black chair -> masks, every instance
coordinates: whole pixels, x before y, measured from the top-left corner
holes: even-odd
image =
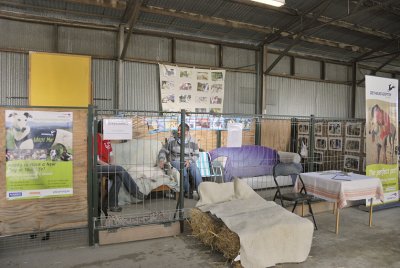
[[[283,208],[283,200],[294,202],[294,206],[291,213],[293,213],[298,203],[300,202],[303,204],[307,201],[309,208],[309,210],[313,220],[316,231],[317,227],[311,205],[311,201],[313,198],[313,196],[308,194],[307,193],[305,186],[301,178],[300,174],[302,171],[302,165],[299,163],[279,163],[274,166],[273,171],[274,182],[275,182],[277,189],[273,200],[275,201],[276,197],[280,199]],[[294,185],[297,175],[301,185],[300,192],[295,193],[290,189],[291,191],[286,193],[282,193],[282,182],[281,184],[278,182],[283,180],[282,176],[292,176],[292,186]]]

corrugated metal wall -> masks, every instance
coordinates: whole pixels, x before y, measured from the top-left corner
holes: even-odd
[[[272,70],[271,73],[280,74],[290,75],[290,57],[286,56],[284,56],[275,66]],[[267,64],[266,68],[267,68],[277,59],[279,55],[278,54],[268,53],[266,54],[267,60]]]
[[[99,30],[87,29],[68,27],[59,27],[58,32],[59,40],[58,42],[59,52],[79,54],[95,55],[99,55],[109,57],[114,57],[116,52],[116,32],[107,31]]]
[[[344,82],[351,81],[351,69],[349,66],[336,64],[328,63],[326,63],[325,68],[325,79],[327,80]]]
[[[3,48],[14,49],[38,51],[47,51],[49,52],[54,51],[54,27],[46,24],[30,23],[10,20],[0,19],[0,47]]]
[[[16,53],[4,52],[0,52],[0,105],[28,105],[28,91],[27,87],[28,81],[28,54]]]
[[[223,112],[227,113],[234,113],[255,114],[255,91],[256,75],[251,73],[243,73],[226,71],[225,85]]]
[[[92,59],[92,80],[94,101],[94,105],[101,109],[114,109],[114,94],[116,90],[116,61],[110,60],[106,60]]]
[[[166,62],[171,61],[171,49],[172,43],[171,39],[166,38],[149,36],[141,35],[133,35],[130,40],[130,42],[127,51],[126,57],[158,61],[162,61]]]
[[[351,88],[349,86],[336,84],[310,81],[279,77],[268,76],[266,80],[266,114],[279,115],[308,116],[312,114],[319,117],[348,117],[349,111],[349,104],[348,102]]]
[[[355,112],[355,117],[358,118],[366,118],[365,104],[366,100],[365,87],[357,87],[356,92]]]
[[[218,66],[218,60],[219,46],[218,45],[188,41],[180,40],[176,40],[176,63],[182,63],[198,65],[214,66]]]
[[[159,81],[158,66],[155,64],[151,64],[132,62],[124,62],[122,70],[122,88],[119,97],[120,109],[137,110],[145,110],[158,111],[160,99],[159,92]]]
[[[320,77],[320,62],[316,61],[299,58],[295,58],[295,74],[296,76],[312,78],[319,79]]]
[[[255,70],[255,59],[256,52],[253,50],[249,50],[245,49],[235,48],[224,46],[222,50],[223,52],[223,67],[236,69],[241,70]]]
[[[55,52],[57,44],[59,52],[91,55],[115,59],[117,32],[40,24],[0,19],[0,33],[4,38],[0,38],[0,48],[26,51],[33,50],[38,51]],[[346,85],[267,76],[264,84],[266,89],[266,113],[271,114],[306,115],[348,117],[350,88]],[[159,110],[159,81],[157,65],[124,61],[121,66],[121,91],[118,95],[119,106],[123,109]],[[0,101],[2,105],[27,105],[28,55],[21,53],[0,52]],[[246,113],[251,114],[255,112],[256,77],[255,73],[233,72],[228,70],[225,83],[224,113]],[[94,104],[103,109],[115,109],[116,74],[117,60],[92,59],[92,76],[94,99]],[[128,58],[167,62],[172,60],[172,42],[170,38],[141,35],[133,35],[127,51]],[[176,40],[176,64],[182,63],[197,66],[219,67],[219,45],[181,40]],[[251,50],[223,46],[222,66],[226,68],[236,68],[254,71],[255,51]],[[319,79],[321,67],[319,61],[295,58],[296,75]],[[341,82],[350,81],[350,67],[336,64],[326,63],[325,79]],[[356,97],[356,117],[365,117],[365,93],[363,88],[357,88]],[[271,72],[284,75],[290,73],[290,57],[285,56]],[[266,53],[267,67],[277,58],[278,54]],[[358,80],[371,71],[362,68],[357,71]],[[391,77],[391,74],[378,72],[377,76]]]

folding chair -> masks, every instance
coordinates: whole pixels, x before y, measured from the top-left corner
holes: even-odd
[[[215,166],[212,165],[210,156],[208,152],[200,152],[199,154],[199,158],[197,159],[196,164],[198,167],[200,171],[202,178],[209,178],[214,182],[216,182],[216,179],[218,176],[222,176],[222,167],[218,166],[213,167]]]
[[[273,200],[275,201],[276,197],[280,199],[283,208],[283,200],[294,202],[294,206],[291,213],[293,213],[298,203],[301,202],[304,206],[304,202],[308,202],[309,210],[313,220],[316,231],[317,227],[314,215],[312,210],[311,203],[313,196],[308,194],[307,193],[305,186],[301,178],[300,174],[302,171],[302,165],[299,163],[279,163],[274,166],[273,171],[274,182],[275,182],[277,189]],[[282,181],[282,176],[291,176],[293,185],[295,180],[296,175],[301,184],[301,188],[300,192],[295,193],[295,192],[282,193],[282,187],[278,181]]]

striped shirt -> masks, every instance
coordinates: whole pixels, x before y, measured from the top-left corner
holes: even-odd
[[[180,161],[180,138],[171,137],[164,148],[160,150],[159,155],[158,157],[159,161]],[[189,160],[192,162],[196,162],[199,156],[199,148],[197,143],[193,137],[189,136],[184,140],[186,140],[185,145],[185,154],[184,158],[185,160]]]

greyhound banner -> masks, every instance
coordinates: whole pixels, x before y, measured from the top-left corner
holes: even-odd
[[[398,166],[398,159],[397,155],[398,141],[398,79],[383,78],[372,76],[366,76],[366,140],[366,175],[381,178],[385,196],[385,202],[391,202],[398,201],[399,197]]]
[[[72,133],[73,112],[65,112],[29,111],[13,110],[5,110],[6,121],[6,195],[7,200],[23,199],[29,199],[60,196],[72,196],[73,192]]]
[[[222,113],[224,93],[224,88],[225,70],[215,70],[188,68],[159,64],[161,101],[163,111],[179,111],[182,109],[192,112],[206,113],[211,112],[218,113]]]

